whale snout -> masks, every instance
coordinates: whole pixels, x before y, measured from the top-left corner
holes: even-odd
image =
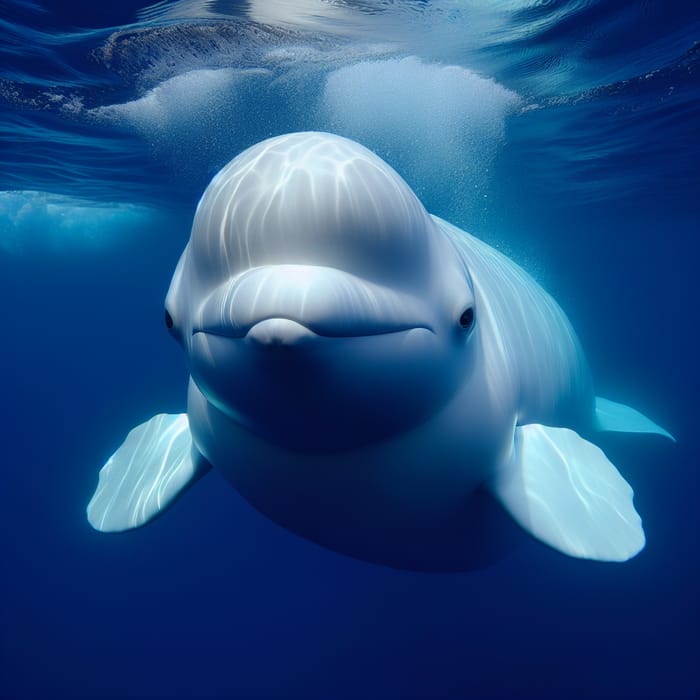
[[[302,344],[318,337],[315,333],[305,326],[295,321],[284,318],[269,318],[254,324],[248,331],[245,337],[253,343],[263,346],[294,346]]]
[[[380,285],[333,268],[299,265],[272,265],[250,269],[230,279],[211,293],[203,303],[193,325],[193,334],[200,332],[234,338],[244,338],[261,345],[294,345],[320,337],[353,337],[386,334],[421,328],[432,331],[428,313],[423,301],[404,292]]]

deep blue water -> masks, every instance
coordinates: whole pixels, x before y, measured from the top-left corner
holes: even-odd
[[[0,2],[0,308],[2,312],[2,575],[0,579],[0,695],[3,699],[396,698],[416,699],[700,698],[699,544],[697,431],[700,198],[700,11],[694,2],[335,2],[164,2],[151,8],[131,0],[111,9],[98,2]],[[164,517],[129,535],[105,536],[91,530],[83,514],[101,466],[131,427],[157,412],[185,409],[185,360],[162,326],[163,297],[187,235],[197,200],[213,173],[243,148],[274,133],[317,128],[349,135],[375,149],[403,174],[430,209],[508,252],[555,295],[569,315],[586,349],[599,393],[638,407],[676,434],[676,445],[651,436],[608,436],[600,444],[635,489],[635,503],[644,520],[648,546],[637,558],[619,566],[573,560],[525,537],[515,552],[489,569],[452,575],[407,573],[353,561],[301,540],[256,514],[215,472],[203,480]]]

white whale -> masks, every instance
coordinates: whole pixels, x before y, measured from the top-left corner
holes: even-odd
[[[407,569],[453,571],[472,567],[490,533],[482,492],[489,491],[524,530],[566,555],[619,562],[637,554],[646,542],[631,489],[600,449],[586,439],[600,429],[669,434],[636,410],[594,396],[589,371],[577,337],[558,304],[517,265],[479,240],[428,213],[402,178],[377,156],[355,142],[330,134],[310,132],[278,136],[247,149],[215,176],[198,205],[189,242],[177,266],[166,301],[166,323],[187,354],[191,374],[186,415],[158,415],[134,429],[101,470],[98,487],[88,507],[89,522],[100,531],[122,531],[145,524],[213,465],[258,510],[288,529],[333,550],[366,560]]]

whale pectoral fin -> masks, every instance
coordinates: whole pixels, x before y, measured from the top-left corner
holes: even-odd
[[[652,433],[664,436],[675,442],[675,438],[670,433],[638,411],[621,403],[617,403],[601,397],[595,397],[595,427],[601,431],[640,433]]]
[[[640,518],[633,506],[633,490],[600,449],[569,429],[548,427],[536,423],[516,428],[513,458],[498,472],[490,485],[492,491],[511,516],[528,532],[548,545],[570,556],[605,561],[625,561],[644,548],[645,540]]]
[[[87,507],[87,516],[90,523],[95,529],[105,532],[116,532],[139,527],[154,518],[166,508],[188,487],[209,470],[210,465],[193,447],[187,414],[159,414],[130,431],[124,442],[100,470],[98,486]]]

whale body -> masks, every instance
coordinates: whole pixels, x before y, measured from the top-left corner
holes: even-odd
[[[622,562],[639,552],[646,541],[630,487],[590,437],[601,429],[671,435],[636,410],[596,396],[580,342],[561,308],[524,270],[482,241],[428,213],[406,182],[375,154],[353,141],[327,133],[305,132],[271,138],[244,151],[215,176],[197,207],[190,239],[174,273],[165,306],[166,325],[187,355],[190,373],[186,414],[160,414],[133,429],[101,470],[98,487],[88,507],[88,520],[98,531],[124,531],[150,522],[211,467],[217,468],[252,506],[285,528],[340,553],[401,569],[460,572],[479,564],[496,542],[491,503],[498,502],[525,531],[568,556]]]

